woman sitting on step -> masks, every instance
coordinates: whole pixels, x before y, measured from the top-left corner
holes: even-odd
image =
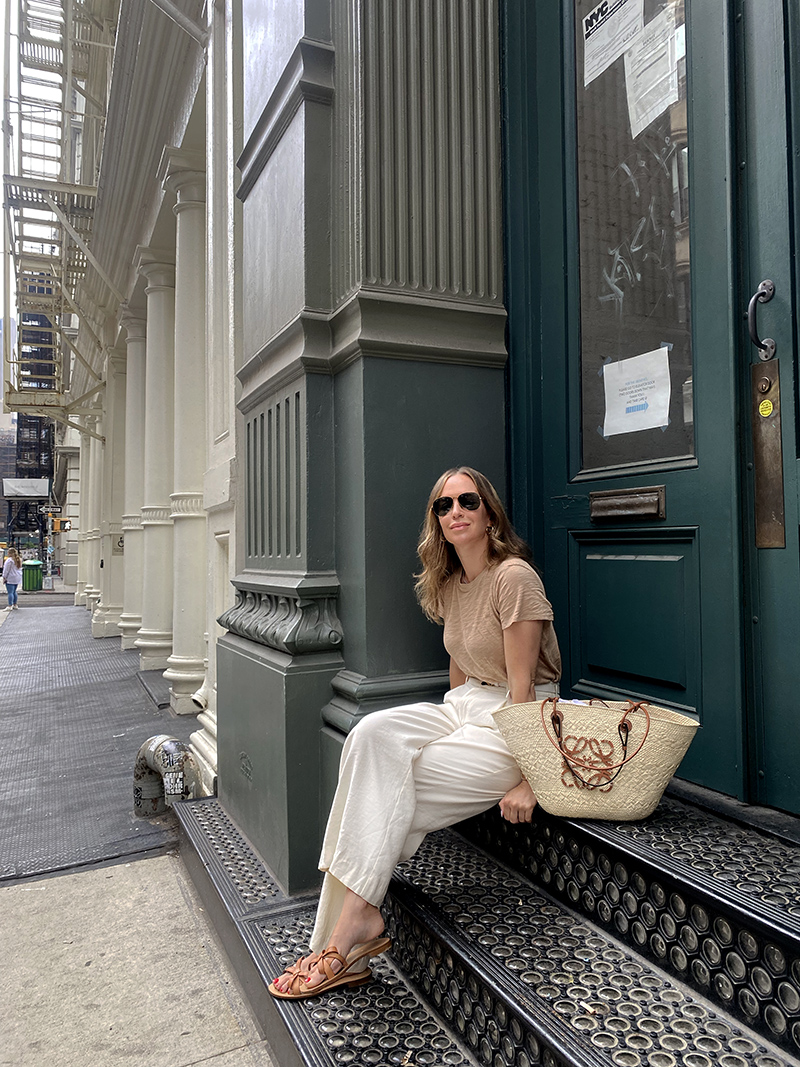
[[[530,551],[511,526],[495,489],[481,473],[466,466],[444,472],[431,492],[418,550],[422,568],[415,589],[426,616],[444,625],[444,644],[450,656],[450,689],[441,704],[419,703],[368,714],[350,733],[342,751],[339,780],[325,835],[319,867],[325,874],[309,955],[291,966],[268,987],[275,998],[300,999],[369,980],[368,959],[389,949],[380,908],[396,863],[411,857],[427,834],[480,813],[499,802],[502,816],[512,823],[529,822],[537,801],[497,729],[491,713],[502,706],[557,695],[561,659],[552,623],[553,614],[539,577],[530,564]]]

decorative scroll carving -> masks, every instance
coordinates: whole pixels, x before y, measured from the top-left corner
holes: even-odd
[[[138,530],[142,528],[142,521],[141,514],[127,514],[122,516],[122,527],[123,531]]]
[[[342,644],[343,632],[336,611],[334,598],[326,597],[312,599],[248,590],[238,590],[236,603],[218,618],[219,624],[236,635],[291,655],[337,649]]]

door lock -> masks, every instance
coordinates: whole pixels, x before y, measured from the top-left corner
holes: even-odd
[[[762,363],[754,363],[751,367],[752,394],[751,413],[755,478],[755,542],[757,548],[785,548],[785,534],[783,467],[781,429],[781,397],[779,371],[779,359]]]
[[[771,338],[759,339],[756,320],[757,304],[769,302],[774,297],[775,287],[771,280],[763,280],[749,302],[747,316],[750,339],[757,348],[760,362],[751,365],[751,414],[755,501],[755,542],[757,548],[785,548],[785,528],[779,360],[774,358],[777,343]]]

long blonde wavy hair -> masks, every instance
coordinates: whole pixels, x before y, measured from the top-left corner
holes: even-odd
[[[459,474],[468,476],[474,483],[488,513],[490,524],[488,531],[488,566],[493,566],[512,556],[532,562],[530,549],[514,530],[496,491],[487,478],[477,470],[466,465],[447,470],[437,480],[430,494],[417,552],[422,565],[422,571],[416,575],[415,593],[425,615],[440,625],[442,621],[439,612],[440,592],[449,578],[462,567],[454,547],[444,537],[439,520],[432,510],[433,503],[442,493],[443,487],[449,478]]]

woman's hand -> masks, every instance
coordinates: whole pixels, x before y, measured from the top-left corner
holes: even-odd
[[[504,797],[500,800],[499,805],[502,817],[511,823],[531,823],[533,811],[537,804],[537,800],[527,780],[523,778],[519,784],[507,792]]]

